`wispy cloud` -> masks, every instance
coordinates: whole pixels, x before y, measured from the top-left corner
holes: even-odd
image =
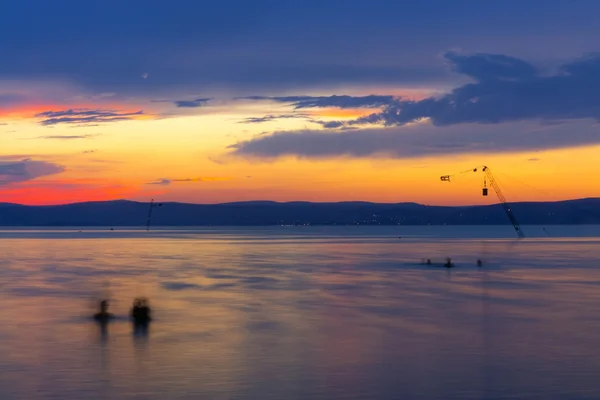
[[[171,180],[167,179],[160,179],[153,181],[145,183],[148,185],[155,185],[166,186],[171,184]]]
[[[299,113],[295,113],[291,114],[282,114],[274,115],[272,114],[261,117],[252,117],[246,118],[237,123],[262,123],[269,122],[281,119],[311,119],[311,116],[309,114]]]
[[[379,108],[396,102],[398,98],[394,96],[388,95],[349,96],[347,95],[334,95],[332,96],[289,96],[281,97],[253,96],[241,97],[237,99],[252,100],[265,100],[288,104],[296,109],[317,108],[323,108],[327,107],[338,108]]]
[[[35,117],[41,119],[39,123],[45,126],[50,126],[60,124],[72,124],[85,125],[114,122],[133,119],[145,113],[142,110],[134,112],[127,112],[109,109],[67,109],[69,110],[52,111],[46,111],[35,114]]]
[[[173,101],[173,104],[180,108],[198,108],[204,106],[209,103],[212,99],[210,98],[196,98],[198,99],[190,100],[181,100]]]
[[[99,100],[113,97],[117,95],[116,93],[112,92],[104,92],[106,93],[101,93],[89,95],[78,95],[73,98],[76,100]]]
[[[196,178],[180,178],[176,179],[162,178],[157,179],[157,180],[146,183],[146,184],[151,185],[169,186],[171,183],[190,182],[207,182],[222,181],[234,179],[229,177],[198,177]]]
[[[344,122],[340,121],[314,121],[319,124],[324,128],[328,129],[345,128],[351,128],[347,126],[346,126]]]
[[[82,139],[86,139],[99,136],[99,134],[86,134],[82,135],[50,135],[40,136],[36,138],[38,139],[42,139],[61,140],[69,140]]]
[[[171,181],[176,182],[207,182],[220,181],[224,181],[234,179],[230,177],[197,177],[199,178],[194,178],[174,179]]]

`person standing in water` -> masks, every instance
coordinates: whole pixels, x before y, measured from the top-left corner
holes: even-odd
[[[99,304],[99,312],[98,312],[94,315],[94,319],[99,322],[104,323],[108,322],[110,319],[114,318],[114,315],[108,312],[109,303],[108,300],[102,300]]]

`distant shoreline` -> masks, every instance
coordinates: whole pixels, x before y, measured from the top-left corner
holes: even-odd
[[[364,228],[385,228],[402,227],[409,228],[413,227],[424,228],[430,227],[433,228],[456,227],[466,228],[471,227],[475,228],[480,227],[508,227],[512,229],[508,223],[501,224],[462,224],[430,225],[355,225],[197,225],[193,226],[185,225],[160,225],[152,226],[152,230],[160,230],[164,231],[175,230],[187,230],[192,231],[196,230],[227,229],[254,230],[279,228],[283,229],[290,228]],[[89,225],[70,226],[64,225],[45,225],[35,226],[31,225],[11,226],[0,225],[0,230],[6,231],[15,230],[34,230],[38,229],[43,230],[83,230],[110,231],[146,231],[146,226],[119,226]],[[575,227],[579,226],[584,227],[589,227],[600,226],[600,223],[584,223],[580,224],[522,224],[521,227],[537,227],[541,228],[546,227],[559,227],[570,226]]]

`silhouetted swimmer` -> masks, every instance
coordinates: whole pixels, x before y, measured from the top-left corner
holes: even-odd
[[[152,319],[151,316],[151,311],[147,299],[143,298],[135,298],[131,312],[131,316],[133,323],[137,326],[147,326]]]
[[[477,265],[478,267],[482,267],[483,265],[483,263],[481,259],[478,259],[477,261]]]
[[[454,263],[453,265],[451,258],[447,257],[449,258],[446,258],[446,264],[445,262],[444,267],[449,268],[450,268],[454,267]]]
[[[102,323],[106,323],[115,317],[114,316],[114,315],[108,312],[108,307],[109,305],[108,300],[102,300],[99,305],[100,309],[99,312],[94,315],[94,319],[99,322]]]

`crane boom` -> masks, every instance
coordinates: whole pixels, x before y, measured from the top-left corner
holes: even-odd
[[[486,166],[482,166],[481,169],[485,174],[486,179],[489,181],[491,187],[493,188],[503,207],[519,238],[524,238],[525,236],[517,220],[512,211],[490,169]],[[445,175],[440,177],[441,181],[450,182],[452,178],[454,181],[453,175]],[[477,172],[480,168],[474,168],[470,170],[463,171],[459,174],[463,174],[469,172]],[[485,186],[485,179],[484,184],[483,195],[487,197],[487,189]]]
[[[521,229],[519,224],[504,196],[490,169],[486,165],[482,169],[486,176],[489,181],[490,185],[494,190],[502,205],[519,238],[524,238],[525,236]]]

